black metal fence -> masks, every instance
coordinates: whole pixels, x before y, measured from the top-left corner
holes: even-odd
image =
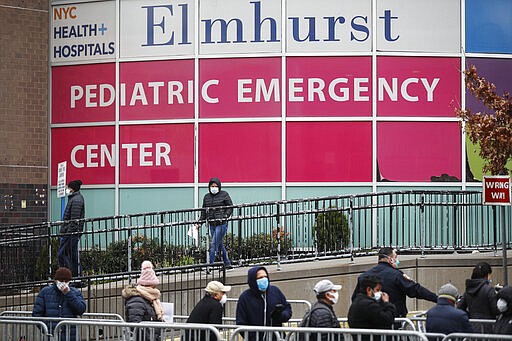
[[[505,241],[510,245],[512,213],[510,207],[483,206],[481,202],[481,191],[421,191],[407,191],[326,197],[234,205],[225,241],[230,257],[236,265],[292,261],[299,259],[341,256],[350,257],[368,253],[382,246],[393,246],[403,251],[422,252],[473,249],[495,249],[500,246],[503,239],[502,229],[505,228]],[[84,231],[80,238],[80,259],[84,276],[129,272],[139,269],[142,260],[151,259],[158,269],[205,263],[209,240],[205,221],[199,231],[197,240],[190,237],[189,232],[197,222],[202,209],[190,209],[88,219],[84,219]],[[50,277],[57,266],[56,256],[59,242],[59,228],[65,222],[50,222],[39,225],[13,226],[0,229],[0,283],[14,283],[44,280]]]

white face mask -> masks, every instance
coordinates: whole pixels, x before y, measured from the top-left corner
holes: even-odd
[[[66,189],[66,195],[69,195],[71,193],[71,189],[67,188]]]
[[[382,292],[380,291],[376,292],[374,292],[374,297],[373,297],[376,301],[380,301],[382,296]]]
[[[500,298],[497,302],[497,307],[499,311],[503,313],[503,312],[507,311],[508,307],[508,305],[507,303],[504,299]]]
[[[210,187],[210,192],[213,194],[217,194],[219,192],[219,188],[217,187]]]
[[[327,298],[334,304],[336,304],[338,301],[339,297],[339,293],[336,291],[337,292],[332,293],[334,292],[329,292],[330,297]]]
[[[219,302],[223,305],[227,302],[227,298],[228,298],[226,294],[224,294],[220,300]]]

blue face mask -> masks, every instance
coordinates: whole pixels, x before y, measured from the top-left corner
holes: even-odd
[[[397,259],[395,259],[395,265],[397,269],[398,267],[400,263],[401,262]]]
[[[261,278],[256,281],[258,286],[258,289],[261,291],[266,291],[269,285],[269,281],[268,278],[264,277],[265,278]]]

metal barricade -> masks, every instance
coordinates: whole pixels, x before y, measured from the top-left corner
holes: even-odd
[[[395,330],[359,329],[317,328],[303,327],[299,328],[281,327],[241,326],[233,332],[230,338],[231,341],[238,341],[240,337],[244,340],[251,338],[257,341],[270,340],[270,337],[274,337],[275,340],[283,340],[290,341],[319,339],[322,337],[330,341],[336,341],[361,340],[361,338],[372,341],[377,341],[384,337],[389,341],[397,341],[401,340],[416,341],[428,341],[428,339],[421,333],[415,331]]]
[[[286,301],[291,305],[292,311],[292,318],[300,320],[304,316],[306,312],[310,310],[312,306],[310,302],[306,300],[295,299],[291,299]],[[228,298],[224,306],[225,315],[227,319],[225,320],[230,324],[234,324],[235,319],[236,315],[236,306],[238,302],[238,298]]]
[[[483,334],[463,333],[453,333],[444,337],[442,341],[471,341],[494,340],[512,340],[512,335],[507,335],[487,334]]]
[[[49,334],[47,326],[43,322],[39,321],[26,320],[4,319],[0,318],[0,339],[3,340],[38,341],[46,341],[51,340],[51,335]]]
[[[81,318],[88,319],[108,320],[112,320],[125,321],[121,315],[113,313],[85,313],[79,317]],[[0,312],[0,318],[5,317],[32,317],[32,311],[17,311],[11,310],[9,311],[4,311]]]
[[[391,325],[393,330],[406,330],[417,331],[415,324],[408,318],[396,318],[394,319],[395,323],[400,323],[400,327],[401,328],[397,329],[396,328],[395,324]],[[342,328],[349,328],[348,322],[348,318],[338,318],[338,322],[339,321]]]
[[[155,322],[132,323],[108,321],[90,320],[67,320],[59,323],[55,328],[54,334],[56,337],[55,341],[59,341],[63,338],[69,341],[69,336],[73,335],[74,331],[82,336],[82,340],[93,341],[148,341],[173,340],[190,341],[199,340],[210,341],[223,340],[217,328],[206,324],[186,324]],[[97,333],[101,329],[103,333]]]
[[[492,334],[493,327],[495,323],[495,320],[487,319],[469,319],[470,324],[473,328],[474,333],[485,334]],[[426,317],[422,317],[414,316],[416,317],[411,317],[407,318],[412,322],[412,324],[416,326],[416,330],[421,332],[426,333]]]

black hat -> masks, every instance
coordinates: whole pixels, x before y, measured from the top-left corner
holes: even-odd
[[[82,183],[82,181],[80,180],[74,180],[68,183],[68,187],[72,189],[76,192],[80,190]]]

